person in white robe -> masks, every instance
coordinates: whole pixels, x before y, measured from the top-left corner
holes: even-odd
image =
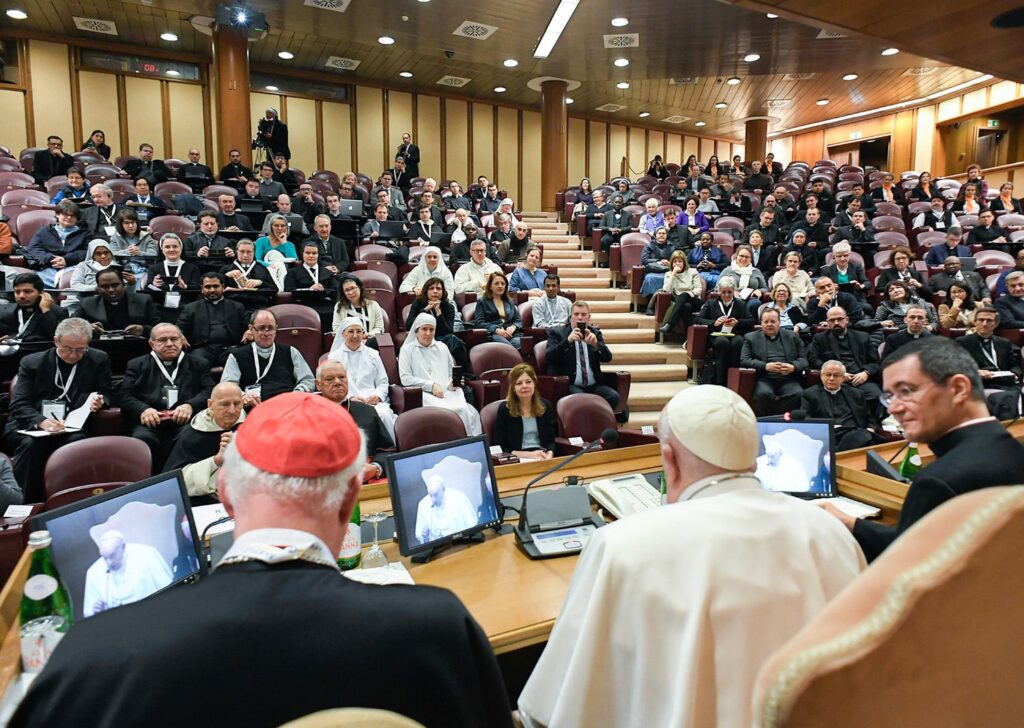
[[[797,458],[790,454],[784,452],[782,445],[772,436],[766,434],[763,439],[765,452],[757,458],[755,471],[758,478],[766,489],[787,492],[805,492],[809,490],[811,483],[810,478]]]
[[[363,321],[356,317],[347,317],[340,322],[336,339],[328,358],[340,362],[345,366],[348,376],[349,398],[373,406],[392,439],[395,437],[394,424],[397,417],[389,403],[389,380],[383,363],[379,353],[365,344]]]
[[[811,503],[763,489],[753,472],[758,449],[757,421],[748,404],[736,393],[710,384],[679,391],[663,410],[659,430],[667,489],[667,505],[630,515],[595,532],[579,559],[566,600],[543,653],[519,699],[518,708],[527,726],[571,726],[751,726],[752,694],[758,669],[773,652],[803,627],[865,567],[864,556],[847,530],[821,518],[822,511]]]
[[[98,542],[100,557],[87,569],[83,602],[83,615],[87,617],[112,608],[138,601],[168,586],[173,581],[170,566],[152,545],[136,543],[126,543],[123,534],[116,530],[109,530],[102,534]]]
[[[478,524],[478,516],[467,496],[456,488],[446,488],[443,479],[437,475],[425,477],[425,482],[427,493],[418,503],[415,527],[415,535],[419,544],[425,544],[450,535],[459,533]]]
[[[437,246],[428,246],[424,251],[417,265],[408,273],[399,286],[399,293],[412,292],[418,295],[425,282],[434,276],[441,279],[445,286],[445,290],[451,294],[455,289],[454,277],[443,260],[442,251]]]
[[[475,407],[468,403],[462,389],[452,386],[452,373],[454,361],[446,346],[434,339],[436,320],[431,314],[421,313],[414,319],[412,329],[401,349],[399,359],[399,372],[402,385],[418,387],[423,391],[423,406],[441,407],[455,412],[462,420],[470,437],[482,434],[481,418]]]

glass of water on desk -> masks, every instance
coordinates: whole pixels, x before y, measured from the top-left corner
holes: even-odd
[[[363,520],[373,523],[374,535],[373,544],[367,552],[363,555],[361,567],[367,569],[382,567],[387,567],[389,563],[385,553],[380,546],[378,536],[378,530],[379,524],[387,518],[387,514],[383,512],[371,512],[363,516]]]

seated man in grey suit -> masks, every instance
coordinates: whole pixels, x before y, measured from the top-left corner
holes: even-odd
[[[766,308],[761,313],[761,330],[752,332],[745,336],[741,356],[741,367],[757,370],[757,381],[753,395],[753,410],[760,416],[779,414],[798,408],[803,390],[801,377],[808,364],[804,346],[798,334],[780,328],[781,321],[778,310]]]

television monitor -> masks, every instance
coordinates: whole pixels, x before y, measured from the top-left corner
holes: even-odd
[[[206,568],[181,471],[175,470],[83,500],[49,512],[42,513],[32,519],[32,529],[50,531],[55,565],[71,596],[74,620],[79,620],[112,608],[137,601],[176,584],[201,576]]]
[[[409,556],[429,551],[449,543],[456,538],[469,536],[501,523],[503,512],[497,489],[497,483],[485,436],[478,436],[441,444],[422,447],[392,455],[386,462],[387,474],[401,555]]]
[[[835,452],[832,422],[826,419],[811,419],[788,421],[766,418],[758,421],[759,448],[755,473],[766,490],[778,491],[805,498],[835,497]]]

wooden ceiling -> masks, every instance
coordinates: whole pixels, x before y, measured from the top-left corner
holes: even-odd
[[[345,83],[366,83],[430,93],[452,93],[497,103],[506,102],[539,108],[541,94],[526,87],[529,80],[542,75],[579,80],[581,87],[571,92],[573,114],[653,125],[678,131],[741,139],[746,116],[771,116],[771,132],[920,97],[975,78],[979,73],[907,53],[883,58],[879,51],[889,43],[866,41],[861,37],[819,38],[821,27],[781,18],[770,20],[762,10],[711,0],[647,0],[625,4],[619,0],[583,0],[548,60],[535,60],[532,54],[558,0],[477,3],[404,0],[351,0],[345,12],[327,10],[296,0],[250,0],[249,6],[265,12],[271,28],[266,38],[250,45],[252,63],[261,67],[325,72]],[[214,16],[216,3],[205,0],[16,0],[30,17],[23,21],[4,20],[8,26],[46,33],[49,37],[117,42],[209,57],[211,39],[194,31],[188,19],[194,15]],[[858,18],[865,5],[777,0],[766,5],[795,6],[807,13],[827,8],[829,16]],[[71,16],[105,19],[117,23],[117,37],[76,29]],[[452,34],[466,20],[498,28],[485,41]],[[605,49],[602,35],[639,34],[639,47]],[[338,71],[324,68],[331,55],[360,61],[355,71]],[[464,88],[449,89],[436,83],[444,74],[472,79]],[[954,10],[943,10],[947,26],[963,23]],[[595,109],[609,102],[626,106],[613,114]],[[609,21],[616,16],[628,16],[629,25],[615,29]],[[395,38],[396,44],[384,47],[375,40],[384,33]],[[179,41],[169,43],[158,38],[165,30],[178,34]],[[660,121],[676,114],[690,119],[677,125]],[[612,66],[616,57],[631,60],[627,69]],[[754,64],[742,61],[747,52],[762,56]],[[286,62],[276,55],[284,49],[296,55]],[[514,69],[502,66],[509,57],[520,62]],[[731,75],[742,79],[738,86],[724,83]],[[851,72],[860,76],[850,83],[840,77]],[[615,87],[624,79],[632,84],[626,91]],[[413,71],[413,79],[400,78],[399,71]],[[934,69],[908,76],[907,69]],[[813,74],[798,81],[786,74]],[[507,93],[495,93],[495,86],[507,87]],[[829,98],[827,107],[814,103]]]

